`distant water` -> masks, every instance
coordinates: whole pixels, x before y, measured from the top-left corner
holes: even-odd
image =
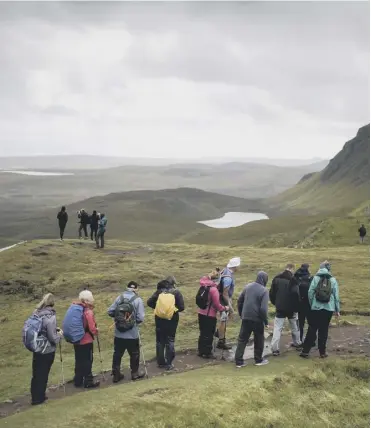
[[[209,227],[214,228],[228,228],[240,226],[249,222],[266,219],[269,219],[268,216],[262,213],[256,213],[234,212],[227,212],[223,217],[216,219],[205,221],[198,221],[198,223],[203,224]]]
[[[24,175],[35,176],[66,176],[75,175],[72,173],[52,172],[48,172],[20,170],[0,170],[0,172],[5,173],[11,173]]]

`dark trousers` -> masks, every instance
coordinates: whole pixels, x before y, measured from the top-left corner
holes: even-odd
[[[264,341],[264,323],[248,320],[242,320],[235,357],[236,364],[242,364],[244,360],[243,358],[246,346],[249,340],[252,333],[254,333],[254,358],[256,363],[260,363],[263,359]]]
[[[328,336],[328,332],[333,313],[329,311],[325,310],[311,310],[309,316],[309,326],[308,331],[306,335],[303,347],[303,353],[308,354],[312,346],[316,339],[317,331],[318,333],[318,348],[321,355],[326,354],[326,347]]]
[[[210,356],[213,351],[213,345],[214,335],[216,330],[217,320],[216,318],[205,315],[198,314],[199,327],[200,333],[198,343],[198,351],[199,355]]]
[[[67,224],[59,224],[60,234],[60,239],[63,239],[65,229],[66,225]]]
[[[55,352],[46,354],[33,353],[32,372],[31,389],[32,403],[41,403],[45,401],[45,394],[47,386],[49,373],[55,358]]]
[[[74,384],[78,387],[83,385],[86,386],[90,384],[93,380],[92,368],[93,362],[93,343],[82,345],[74,345],[75,357],[75,371]]]
[[[168,320],[155,317],[156,337],[156,354],[157,364],[163,366],[170,366],[175,358],[175,340],[176,332],[179,320],[178,314],[175,314],[173,320]]]
[[[298,316],[298,324],[300,332],[300,341],[303,342],[305,321],[309,322],[308,320],[311,309],[309,303],[310,302],[301,302],[299,307]]]
[[[96,236],[96,247],[99,248],[104,248],[105,241],[104,239],[105,231],[98,231],[97,235]]]
[[[115,337],[114,342],[114,350],[112,366],[112,372],[120,372],[121,362],[123,356],[126,350],[128,351],[130,358],[130,366],[132,374],[138,373],[140,360],[140,352],[139,339],[124,339]]]
[[[96,240],[98,227],[94,225],[91,225],[90,228],[90,232],[91,240]]]
[[[79,237],[83,236],[82,235],[82,231],[84,231],[85,238],[86,237],[88,237],[87,226],[88,225],[84,224],[81,223],[79,227],[78,233],[79,231]]]

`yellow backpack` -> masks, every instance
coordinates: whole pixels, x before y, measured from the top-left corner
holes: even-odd
[[[178,310],[175,306],[175,297],[173,293],[167,292],[162,292],[159,296],[156,305],[154,313],[158,318],[164,319],[171,320],[175,312],[179,311]]]

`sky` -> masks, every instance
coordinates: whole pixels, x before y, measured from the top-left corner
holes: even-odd
[[[367,2],[106,2],[0,2],[0,156],[75,154],[168,158],[256,157],[293,159],[330,158],[369,121],[370,65],[369,6]]]

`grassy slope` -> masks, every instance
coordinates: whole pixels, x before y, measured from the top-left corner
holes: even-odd
[[[329,361],[320,364],[309,361],[298,361],[297,357],[292,357],[285,360],[272,361],[270,365],[258,369],[251,367],[237,372],[232,365],[207,368],[174,376],[164,377],[128,386],[124,385],[89,393],[89,399],[83,394],[48,404],[44,407],[11,417],[0,422],[0,426],[39,428],[41,418],[45,426],[82,428],[90,423],[97,428],[118,428],[123,426],[142,428],[213,428],[244,427],[259,428],[334,427],[361,428],[369,426],[369,398],[368,379],[369,371],[368,360]]]
[[[237,294],[247,282],[254,279],[257,271],[263,269],[268,272],[270,279],[289,262],[300,263],[307,262],[316,267],[324,259],[331,259],[334,272],[339,281],[343,312],[350,313],[369,311],[369,254],[367,248],[318,249],[314,250],[233,248],[184,245],[151,245],[152,253],[147,246],[118,242],[110,242],[106,252],[93,251],[90,244],[84,243],[72,246],[70,241],[47,248],[45,242],[31,243],[0,254],[0,278],[9,281],[9,286],[1,282],[0,307],[1,334],[0,339],[0,371],[2,375],[0,386],[0,400],[15,396],[28,390],[32,355],[20,344],[20,333],[24,322],[43,293],[49,291],[56,293],[58,318],[60,323],[69,304],[83,287],[88,287],[95,293],[97,322],[102,334],[101,339],[105,366],[109,368],[112,356],[112,320],[106,316],[106,309],[130,279],[137,279],[143,286],[139,294],[146,300],[153,291],[158,280],[173,273],[179,281],[179,289],[184,293],[187,308],[181,317],[177,338],[177,349],[192,347],[197,343],[198,331],[194,298],[198,285],[198,278],[217,265],[221,266],[231,257],[238,255],[242,258],[242,266],[237,276]],[[148,359],[154,356],[154,327],[152,311],[146,308],[147,319],[142,328],[145,355]],[[73,368],[72,346],[64,345],[66,378],[72,378]],[[228,326],[228,334],[231,339],[236,337],[239,327],[237,320]],[[50,381],[56,384],[59,380],[59,364],[54,364]],[[132,250],[132,254],[109,255],[108,250]],[[99,370],[99,361],[95,358],[95,371]],[[17,294],[4,294],[11,291],[19,290]],[[39,245],[45,248],[34,251]]]

